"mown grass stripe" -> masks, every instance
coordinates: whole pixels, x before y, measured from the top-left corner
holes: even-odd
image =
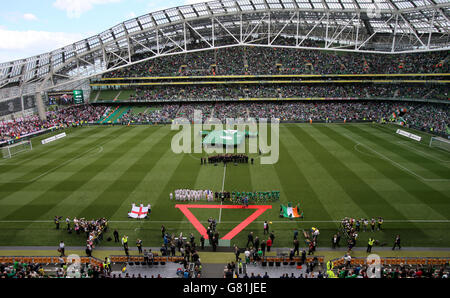
[[[357,175],[340,160],[330,153],[323,145],[319,143],[312,137],[303,128],[299,127],[296,129],[289,127],[294,136],[298,139],[311,154],[316,156],[316,160],[327,170],[329,174],[342,188],[345,192],[365,213],[371,217],[376,217],[380,216],[387,218],[405,219],[404,215],[389,206],[391,205],[383,199],[375,190]],[[381,209],[381,214],[374,214],[374,212]],[[380,206],[385,206],[381,208]]]
[[[130,210],[133,203],[150,203],[154,212],[151,217],[153,222],[153,215],[160,214],[161,207],[164,211],[165,210],[169,201],[169,193],[165,197],[162,192],[170,177],[173,175],[176,168],[181,161],[181,158],[169,158],[169,150],[168,150],[148,173],[143,174],[144,177],[127,198],[127,199],[122,202],[121,206],[111,218],[112,219],[123,219],[126,214]],[[164,198],[160,207],[158,203],[160,198]],[[130,220],[130,222],[137,222],[134,220]],[[145,224],[150,223],[146,221]]]
[[[19,166],[30,161],[36,160],[50,154],[53,154],[59,150],[64,149],[65,145],[63,143],[65,142],[56,142],[45,145],[40,144],[40,141],[45,138],[61,133],[62,131],[57,131],[52,133],[47,134],[42,137],[37,137],[34,139],[32,141],[33,150],[13,157],[14,158],[3,160],[0,164],[0,173],[5,173],[15,169]],[[66,137],[66,139],[82,139],[76,136],[83,133],[83,129],[75,130],[74,128],[64,130],[69,137]],[[97,132],[101,131],[97,127]]]
[[[431,158],[435,161],[447,163],[450,162],[450,156],[449,152],[442,149],[438,147],[430,147],[429,145],[431,137],[419,131],[411,129],[406,130],[423,137],[421,138],[423,139],[419,142],[400,135],[395,133],[397,128],[399,127],[383,126],[380,124],[375,124],[370,127],[379,130],[379,134],[392,140],[401,146],[402,146],[408,150],[412,150],[421,155],[425,155],[423,157],[428,159]],[[449,167],[449,164],[442,164],[445,166]],[[432,137],[436,137],[433,134]]]
[[[320,126],[316,128],[322,133],[338,144],[357,158],[386,178],[389,179],[389,182],[394,183],[405,191],[410,194],[415,198],[418,198],[415,194],[410,192],[402,183],[403,180],[398,179],[398,169],[393,167],[385,161],[381,162],[375,159],[375,160],[368,155],[362,154],[358,154],[354,149],[354,142],[347,138],[343,137],[341,133],[337,129],[332,129],[327,126]],[[419,230],[417,237],[426,237],[427,232],[417,223],[410,222],[411,228]],[[386,202],[391,208],[399,208],[394,206],[398,204],[391,204],[387,199]],[[423,204],[422,200],[418,201]],[[426,204],[427,208],[430,205]],[[442,214],[438,212],[437,214]]]
[[[30,155],[23,158],[21,156],[13,157],[19,159],[19,162],[12,165],[0,165],[0,173],[3,174],[7,173],[13,170],[17,170],[17,166],[18,167],[33,160],[38,160],[45,157],[49,155],[58,156],[59,151],[64,150],[65,155],[58,159],[53,160],[51,164],[46,164],[44,167],[51,169],[53,165],[71,158],[80,148],[76,146],[80,143],[85,142],[86,138],[74,138],[71,148],[67,148],[65,140],[60,142],[49,148],[45,151],[37,155],[35,152],[44,148],[42,147],[30,152]],[[20,181],[36,172],[45,172],[42,167],[38,167],[30,170],[28,173],[17,179]],[[91,130],[87,136],[89,137],[96,134],[100,132],[99,130]],[[0,187],[2,184],[0,181]]]
[[[417,153],[413,151],[409,150],[405,150],[405,148],[399,144],[390,141],[386,138],[382,138],[372,133],[366,129],[362,129],[356,126],[352,126],[350,131],[359,132],[360,136],[361,134],[365,134],[370,141],[375,143],[383,147],[383,149],[392,153],[412,163],[417,165],[441,178],[446,179],[450,179],[450,171],[444,167],[434,160],[428,159]],[[389,134],[386,135],[390,136]]]
[[[60,203],[61,199],[61,196],[67,196],[74,192],[78,191],[83,185],[92,179],[97,174],[107,167],[107,164],[103,163],[103,160],[107,159],[109,156],[113,156],[117,153],[113,150],[100,156],[78,171],[69,177],[56,183],[56,184],[44,193],[37,197],[27,204],[16,210],[3,218],[7,220],[12,219],[25,219],[30,220],[37,219]],[[96,142],[102,142],[108,140],[113,133],[117,138],[130,132],[130,129],[125,127],[116,132],[115,130],[95,141]],[[125,148],[134,140],[134,135],[132,135],[128,138],[123,138],[120,144],[113,149]]]
[[[359,154],[359,158],[372,167],[391,181],[401,187],[406,192],[418,200],[432,209],[437,213],[448,219],[450,218],[450,208],[448,201],[449,196],[432,188],[428,185],[415,177],[405,173],[396,167],[392,166],[389,162],[383,159],[373,159],[366,155]],[[337,131],[327,132],[330,129],[324,126],[323,131],[337,142],[339,141],[342,145],[347,147],[347,149],[354,147],[354,142],[346,138],[331,136]],[[362,131],[352,129],[348,127],[343,128],[365,139],[369,139],[366,133]]]
[[[136,139],[130,143],[126,150],[128,154],[124,154],[116,149],[115,144],[106,146],[104,153],[110,152],[106,159],[96,161],[99,167],[107,166],[101,172],[93,171],[97,173],[91,180],[84,184],[82,188],[66,197],[63,201],[52,209],[52,213],[46,213],[46,218],[52,217],[52,214],[61,214],[73,216],[77,216],[78,212],[87,206],[112,183],[116,180],[131,163],[138,159],[147,147],[155,139],[159,138],[162,134],[157,132],[157,129],[140,127],[134,129],[134,135]],[[117,219],[124,219],[123,214]],[[146,135],[142,141],[142,133]],[[116,151],[114,155],[112,151]]]
[[[98,218],[102,217],[109,218],[116,213],[121,206],[123,201],[132,193],[137,185],[143,180],[145,176],[143,173],[150,171],[169,148],[166,144],[170,144],[171,134],[166,134],[165,136],[151,146],[146,149],[144,154],[140,157],[123,172],[121,176],[111,183],[111,185],[95,198],[91,203],[78,213],[78,217],[93,218]],[[133,144],[134,147],[140,144],[145,138],[143,137],[137,144]],[[147,198],[142,198],[142,202],[143,204]],[[160,128],[157,131],[164,129]]]
[[[316,156],[311,154],[305,149],[303,144],[287,129],[283,129],[284,135],[283,140],[290,141],[291,145],[292,158],[297,161],[298,166],[303,172],[311,187],[315,192],[319,201],[332,219],[342,219],[351,212],[355,216],[367,217],[366,213],[350,199],[346,195],[340,185],[336,183],[328,173],[320,164],[316,159]],[[307,219],[316,218],[320,220],[323,218],[321,213],[316,213],[317,200],[310,200],[309,196],[300,193],[301,201],[301,205],[304,210]],[[331,145],[328,140],[319,139],[328,149]],[[336,204],[336,198],[340,198],[340,204]]]
[[[196,185],[201,169],[200,168],[201,166],[197,160],[193,158],[188,154],[183,154],[183,157],[170,179],[170,180],[166,185],[163,190],[158,201],[168,200],[168,195],[176,189],[194,189]],[[167,214],[159,214],[154,217],[160,219],[166,216],[170,215],[170,217],[180,221],[175,230],[169,229],[168,228],[168,232],[173,233],[180,232],[178,231],[189,229],[190,233],[191,232],[195,231],[191,224],[183,224],[182,219],[185,219],[184,215],[177,209],[173,208],[176,202],[170,202],[168,205]],[[215,179],[215,177],[210,177],[210,179]],[[222,172],[223,168],[218,171]],[[160,207],[163,204],[159,204]]]
[[[251,175],[249,165],[245,164],[239,164],[235,167],[231,162],[227,167],[225,182],[225,186],[228,191],[233,192],[233,191],[240,192],[265,191],[267,191],[263,189],[255,189],[253,185],[252,186]],[[224,173],[224,168],[223,164],[219,164],[218,168],[218,172]],[[218,189],[212,191],[221,191],[221,187]]]
[[[37,180],[30,183],[18,182],[12,182],[0,184],[0,202],[6,198],[27,188],[32,186],[40,180]],[[38,169],[41,169],[41,172],[36,170],[37,174],[36,174],[30,178],[33,178],[45,172],[57,167],[60,164],[75,156],[79,153],[80,148],[76,147],[72,150],[70,150],[70,153],[66,154],[60,158],[55,159],[55,162],[52,162],[52,167],[46,166],[39,167]],[[105,142],[109,139],[119,131],[127,132],[122,128],[118,130],[113,130],[104,136],[82,145],[86,148],[90,148],[94,146],[99,143]],[[70,148],[72,144],[79,142],[78,139],[73,142],[66,140],[65,145]],[[22,181],[21,179],[17,181]]]
[[[320,218],[324,220],[331,220],[332,218],[318,196],[314,189],[308,181],[304,173],[289,152],[287,148],[286,140],[283,138],[280,143],[279,150],[280,148],[280,157],[278,163],[273,166],[278,176],[284,193],[282,194],[284,202],[292,202],[294,205],[300,201],[301,208],[310,208],[310,210],[314,209],[314,214],[308,214],[308,218]],[[286,131],[290,132],[287,128]]]
[[[108,151],[102,156],[100,156],[78,171],[66,179],[65,179],[56,185],[51,189],[32,201],[31,203],[25,205],[22,209],[30,209],[35,211],[32,216],[28,215],[28,217],[32,217],[32,219],[41,219],[45,216],[50,217],[52,210],[57,209],[59,204],[67,203],[58,199],[62,196],[67,198],[79,190],[94,177],[97,175],[110,165],[110,163],[105,163],[105,160],[114,160],[120,156],[120,152],[131,145],[140,143],[144,139],[144,135],[148,135],[146,131],[141,132],[133,127],[132,129],[123,127],[116,134],[121,142],[117,145],[109,148],[110,151]],[[14,236],[20,238],[24,236],[21,231]],[[129,133],[128,138],[120,138],[123,134]],[[21,210],[16,210],[16,219],[20,211]],[[136,134],[130,133],[132,131],[138,132]],[[28,228],[33,224],[29,223]]]

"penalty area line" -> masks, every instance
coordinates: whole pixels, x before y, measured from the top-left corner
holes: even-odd
[[[424,177],[394,161],[389,158],[383,154],[378,152],[369,146],[365,144],[359,142],[354,139],[347,134],[342,134],[351,140],[358,145],[365,147],[371,151],[379,156],[380,158],[385,160],[389,162],[393,165],[402,170],[414,176],[420,180],[427,182],[445,182],[450,181],[450,179],[432,179],[424,178]],[[358,149],[357,151],[361,153]]]
[[[444,160],[433,155],[429,153],[427,153],[421,150],[414,148],[404,141],[398,141],[397,143],[409,149],[417,152],[421,155],[422,155],[426,158],[430,158],[436,161],[444,163],[449,163],[450,161],[450,160]],[[447,167],[449,167],[446,165],[442,165]]]
[[[63,162],[49,170],[27,181],[21,180],[16,180],[5,182],[1,182],[6,184],[23,183],[33,183],[43,177],[67,165],[71,163],[76,160],[86,157],[88,158],[93,156],[94,155],[89,156],[86,155],[96,149],[99,149],[97,153],[94,154],[96,155],[101,154],[104,150],[103,144],[101,145],[95,146],[92,148],[70,159]]]

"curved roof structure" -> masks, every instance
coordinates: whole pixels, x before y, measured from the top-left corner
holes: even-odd
[[[220,0],[177,7],[151,13],[123,22],[99,34],[51,52],[24,59],[0,64],[0,98],[5,98],[48,90],[117,69],[162,56],[219,48],[246,45],[255,46],[362,52],[389,53],[393,54],[411,52],[442,50],[450,50],[450,0]],[[146,52],[137,59],[135,54]]]

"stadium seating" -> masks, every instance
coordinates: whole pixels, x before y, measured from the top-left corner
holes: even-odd
[[[236,47],[217,50],[216,56],[212,50],[193,54],[183,54],[154,59],[137,65],[105,74],[104,77],[111,78],[161,76],[229,75],[246,75],[303,74],[376,74],[384,73],[388,74],[407,73],[431,73],[435,72],[444,73],[448,72],[447,51],[428,53],[393,55],[370,54],[354,53],[340,54],[322,51],[273,48]],[[145,54],[137,54],[132,60],[137,60],[145,58]],[[211,65],[216,65],[216,72],[212,71]],[[248,67],[245,67],[244,59],[248,61]],[[293,41],[285,40],[288,44]]]
[[[404,265],[413,266],[426,266],[430,265],[439,266],[449,266],[450,258],[446,258],[444,257],[440,258],[432,257],[421,258],[411,257],[387,257],[380,259],[380,265],[385,266],[406,266]],[[362,266],[371,265],[368,263],[366,258],[352,258],[351,263],[352,266]],[[345,265],[345,262],[342,258],[338,259],[332,260],[334,267],[340,267]]]
[[[130,96],[121,98],[114,102],[155,102],[188,101],[236,101],[243,98],[260,99],[270,98],[277,99],[307,99],[311,98],[346,99],[380,99],[384,98],[407,99],[429,99],[448,100],[448,89],[446,85],[442,84],[400,84],[363,84],[359,83],[349,84],[337,84],[329,83],[325,80],[320,84],[308,84],[304,83],[298,84],[267,84],[263,85],[257,84],[250,85],[236,84],[231,84],[223,85],[219,84],[197,85],[194,81],[194,85],[167,85],[147,87],[139,87],[134,90],[123,89],[123,94],[130,94]]]

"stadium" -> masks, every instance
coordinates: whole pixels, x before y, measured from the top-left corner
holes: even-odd
[[[220,0],[175,7],[132,18],[100,33],[53,51],[0,64],[0,144],[3,158],[0,162],[0,277],[181,278],[285,277],[322,278],[447,278],[450,267],[450,123],[449,98],[450,1],[444,0]]]

